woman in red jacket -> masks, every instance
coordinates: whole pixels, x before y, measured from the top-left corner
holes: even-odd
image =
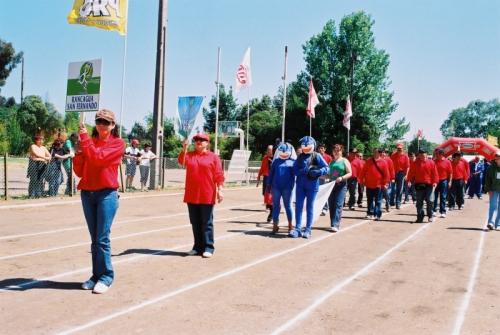
[[[220,203],[223,199],[222,189],[224,177],[220,160],[218,156],[208,150],[209,136],[204,133],[199,133],[194,136],[195,146],[195,150],[190,152],[186,152],[187,145],[187,141],[183,141],[183,149],[178,157],[178,162],[186,168],[185,192],[184,201],[188,206],[189,216],[193,231],[194,243],[192,250],[187,254],[192,255],[197,255],[201,254],[204,258],[209,258],[213,256],[214,250],[213,211],[216,200]]]
[[[111,262],[110,229],[118,207],[118,169],[125,147],[124,141],[119,138],[114,114],[111,110],[102,109],[96,113],[95,120],[96,125],[90,138],[83,122],[80,126],[79,133],[79,148],[75,155],[73,163],[75,174],[81,178],[77,188],[81,191],[82,206],[91,238],[92,266],[92,276],[81,287],[86,290],[91,290],[95,293],[104,293],[108,290],[114,279],[114,272]]]

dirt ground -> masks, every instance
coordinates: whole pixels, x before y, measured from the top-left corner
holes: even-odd
[[[78,199],[2,202],[0,209],[0,334],[9,334],[381,334],[500,334],[500,284],[498,268],[500,261],[500,232],[483,230],[487,214],[487,200],[467,200],[464,210],[449,212],[448,217],[431,223],[412,224],[416,217],[414,204],[384,214],[380,222],[366,221],[364,209],[345,210],[340,232],[335,234],[328,231],[329,217],[319,217],[310,240],[286,238],[284,213],[279,235],[271,236],[259,188],[227,189],[224,202],[215,209],[216,250],[212,259],[185,255],[192,247],[191,229],[181,192],[134,194],[121,197],[119,210],[111,233],[115,282],[105,295],[97,295],[80,289],[80,284],[90,276],[89,238]]]

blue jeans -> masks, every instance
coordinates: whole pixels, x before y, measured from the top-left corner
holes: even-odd
[[[385,201],[385,206],[387,210],[388,210],[391,204],[390,201],[392,184],[395,184],[391,182],[386,188],[382,190],[382,196]]]
[[[191,222],[194,240],[193,250],[195,250],[199,253],[207,252],[214,253],[214,246],[213,212],[214,206],[213,204],[193,204],[187,203],[188,207],[190,222]]]
[[[390,199],[391,207],[395,205],[398,209],[401,205],[403,192],[404,188],[405,178],[405,173],[402,171],[398,171],[396,174],[394,183],[391,183],[391,192]]]
[[[495,228],[499,226],[500,226],[500,192],[498,191],[493,191],[490,196],[489,199],[489,205],[488,222],[489,224],[493,224]]]
[[[438,197],[439,199],[439,211],[442,215],[446,213],[446,205],[448,190],[448,180],[446,179],[442,179],[444,180],[440,180],[436,187],[434,194],[435,194],[434,199],[433,209],[435,213],[437,211],[438,201]]]
[[[481,176],[480,174],[478,175],[472,175],[469,180],[468,196],[472,198],[475,194],[478,198],[482,198],[482,187]]]
[[[296,185],[296,205],[295,209],[296,223],[296,230],[300,231],[302,223],[302,212],[305,199],[307,198],[306,211],[307,218],[306,225],[306,230],[310,231],[312,226],[313,220],[313,212],[315,199],[318,192],[317,188],[317,184],[309,183],[302,185]]]
[[[416,186],[416,198],[417,220],[422,222],[425,215],[423,207],[424,200],[426,203],[426,211],[428,218],[433,217],[433,208],[432,195],[433,189],[432,185],[426,185],[424,189],[418,189],[418,186]]]
[[[347,183],[344,181],[339,183],[336,183],[328,199],[330,210],[330,216],[331,226],[334,227],[339,228],[342,215],[343,204],[344,202],[347,190]]]
[[[110,230],[114,218],[118,208],[118,194],[116,190],[112,189],[105,189],[98,191],[81,191],[81,198],[83,209],[91,239],[92,267],[92,276],[90,279],[94,282],[100,281],[109,286],[113,283],[114,273],[111,261]]]
[[[358,182],[356,177],[352,177],[348,179],[347,183],[348,193],[349,191],[348,207],[350,208],[354,207],[356,200],[356,191],[358,188]]]
[[[277,188],[276,186],[271,189],[273,201],[273,207],[272,214],[273,222],[278,223],[279,221],[279,216],[281,208],[280,201],[282,197],[287,217],[289,223],[292,221],[293,217],[291,205],[291,195],[292,189],[287,188],[281,189]]]
[[[382,214],[381,205],[382,207],[382,193],[383,193],[381,188],[366,188],[367,204],[367,215],[374,216],[378,217],[376,218],[380,218]]]

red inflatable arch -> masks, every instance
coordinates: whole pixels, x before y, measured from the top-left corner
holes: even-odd
[[[488,160],[494,159],[495,154],[499,149],[487,142],[486,140],[478,138],[467,138],[451,137],[435,149],[443,149],[445,153],[445,157],[451,155],[455,152],[460,151],[466,153],[477,153],[483,156]]]

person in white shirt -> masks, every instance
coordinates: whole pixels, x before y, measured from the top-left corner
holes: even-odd
[[[126,158],[126,189],[133,189],[132,185],[133,181],[136,171],[136,167],[139,163],[139,154],[140,156],[139,142],[137,139],[133,139],[130,146],[126,148],[124,158]]]
[[[143,150],[141,150],[140,155],[140,164],[139,166],[141,178],[140,177],[141,187],[141,191],[144,191],[146,185],[149,177],[150,165],[152,160],[156,159],[157,157],[151,150],[151,145],[148,143],[146,143]],[[147,192],[147,187],[146,190]]]

